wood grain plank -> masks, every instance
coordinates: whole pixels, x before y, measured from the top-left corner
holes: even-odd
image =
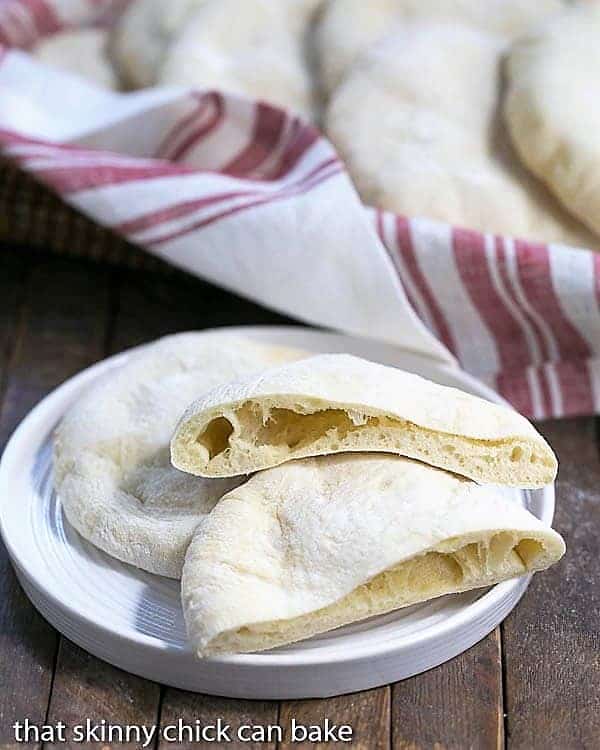
[[[142,734],[139,739],[136,735],[119,734],[129,726],[152,728],[156,723],[160,692],[159,686],[113,667],[89,654],[62,636],[60,644],[48,718],[48,723],[55,725],[59,720],[67,726],[65,743],[46,743],[45,747],[68,748],[99,748],[99,741],[103,750],[110,748],[143,748],[145,739]],[[103,721],[118,728],[115,735],[101,733],[107,730],[100,725]],[[74,729],[79,725],[90,741],[80,741],[84,734],[76,735]],[[148,747],[155,747],[153,740]],[[86,723],[87,719],[91,724],[89,729]],[[93,733],[87,735],[90,728]]]
[[[327,699],[281,702],[280,723],[286,732],[286,740],[281,745],[282,750],[289,750],[293,748],[312,748],[316,749],[333,747],[331,742],[293,742],[289,730],[293,719],[300,725],[308,728],[312,725],[323,727],[326,720],[338,726],[347,725],[352,728],[352,741],[334,745],[354,748],[358,750],[385,750],[390,747],[390,701],[391,695],[390,686],[377,689]]]
[[[190,330],[198,330],[229,325],[290,324],[292,320],[230,293],[183,273],[179,273],[164,277],[157,274],[145,273],[123,269],[120,273],[120,289],[117,315],[112,348],[116,351],[172,333]]]
[[[234,750],[264,748],[275,748],[277,736],[274,731],[271,741],[266,734],[263,741],[242,741],[252,736],[249,727],[261,727],[265,729],[270,726],[277,727],[278,707],[276,702],[234,700],[203,695],[167,688],[162,701],[160,724],[163,732],[177,732],[178,722],[193,728],[215,726],[219,720],[227,732],[228,741],[219,742],[209,741],[215,735],[213,730],[203,739],[188,735],[185,729],[177,746],[183,750],[194,748],[228,747]],[[158,743],[159,750],[168,750],[172,745],[167,740],[178,735],[168,735]],[[241,740],[238,735],[239,727],[244,727]]]
[[[47,705],[53,666],[54,644],[47,649],[34,647],[39,639],[53,639],[53,633],[28,603],[17,584],[4,547],[0,541],[0,748],[16,747],[12,725],[29,711],[34,719],[43,719]],[[29,274],[29,266],[24,258],[5,247],[0,247],[0,295],[2,302],[0,309],[0,394],[2,401],[8,382],[8,375],[22,321],[26,284]],[[14,426],[2,412],[0,400],[0,450],[3,450],[7,438]],[[14,677],[26,675],[29,682],[28,690],[16,690],[12,696]],[[29,643],[21,644],[21,632],[26,633]],[[27,743],[25,747],[35,747],[35,743]],[[37,649],[32,655],[30,645]]]
[[[556,421],[543,424],[539,427],[558,454],[560,467],[557,485],[557,506],[554,526],[565,538],[568,550],[562,561],[549,570],[535,576],[525,596],[503,625],[508,747],[514,750],[531,750],[552,748],[583,750],[600,748],[600,631],[598,614],[600,609],[600,462],[595,421],[587,418]]]
[[[85,262],[40,257],[31,274],[26,292],[25,305],[19,336],[16,342],[8,373],[2,408],[2,424],[0,430],[0,439],[5,440],[25,414],[47,393],[66,379],[102,356],[106,322],[98,313],[99,308],[105,311],[108,287],[106,273]]]
[[[498,750],[504,746],[501,649],[499,628],[483,640],[459,656],[427,672],[394,685],[392,691],[392,746],[394,750],[463,750],[470,747],[479,750]]]
[[[73,726],[89,719],[96,724],[104,720],[109,724],[125,726],[132,725],[151,727],[157,723],[159,713],[161,689],[157,684],[127,673],[88,654],[66,639],[62,639],[57,661],[49,715],[51,721],[61,720]],[[168,332],[170,315],[161,297],[153,304],[153,290],[161,288],[160,281],[140,271],[135,280],[129,275],[116,270],[111,273],[110,291],[106,301],[106,309],[110,311],[105,338],[105,354],[112,354]],[[103,747],[138,747],[142,744],[134,741],[122,743],[105,741]],[[93,743],[68,742],[67,747],[93,747]],[[148,295],[139,292],[148,288]]]
[[[27,411],[49,391],[68,377],[100,356],[101,348],[92,344],[103,336],[104,325],[99,323],[97,309],[103,304],[105,286],[99,277],[90,280],[86,264],[49,260],[31,254],[21,258],[21,262],[32,269],[25,290],[19,321],[12,327],[18,334],[11,350],[6,376],[0,423],[0,441],[4,442]],[[0,568],[0,748],[13,747],[12,723],[27,716],[33,722],[42,723],[46,715],[57,646],[57,634],[33,608],[18,585],[4,550],[1,551]],[[1,254],[4,271],[2,285],[7,284],[10,274],[7,263],[16,263],[6,252]],[[19,289],[19,280],[13,276],[12,283]],[[11,298],[8,291],[4,299]]]
[[[6,382],[9,363],[16,343],[19,319],[26,291],[26,282],[29,276],[30,266],[22,256],[14,251],[0,245],[0,299],[2,303],[0,307],[0,405]]]

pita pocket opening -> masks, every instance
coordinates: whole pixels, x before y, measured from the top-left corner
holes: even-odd
[[[298,641],[343,625],[445,595],[488,586],[549,567],[563,556],[565,546],[561,536],[543,523],[499,488],[481,485],[418,462],[396,456],[348,455],[299,460],[254,475],[249,481],[228,493],[199,525],[186,554],[182,580],[182,602],[188,634],[195,652],[201,657],[215,654],[258,651]]]
[[[545,440],[527,419],[511,409],[461,391],[435,383],[414,374],[345,354],[325,354],[286,364],[212,390],[187,408],[171,440],[171,461],[177,469],[202,477],[229,477],[274,467],[292,459],[349,452],[384,452],[410,457],[480,482],[536,489],[554,481],[558,460]]]

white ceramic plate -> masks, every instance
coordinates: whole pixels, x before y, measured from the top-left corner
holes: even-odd
[[[525,591],[529,577],[504,582],[488,590],[448,596],[327,633],[298,644],[269,652],[196,660],[186,640],[180,603],[178,582],[155,576],[114,560],[82,539],[65,520],[51,481],[51,435],[56,423],[85,387],[102,374],[125,363],[131,352],[126,352],[87,369],[48,395],[26,418],[11,438],[0,463],[0,529],[20,582],[34,605],[60,632],[91,653],[127,671],[182,689],[241,698],[274,699],[327,696],[371,688],[411,676],[448,660],[483,638],[507,615]],[[232,330],[262,341],[294,346],[317,352],[347,352],[410,370],[441,383],[454,386],[495,401],[502,401],[496,394],[463,373],[408,352],[381,343],[298,327],[253,327]],[[507,490],[515,502],[520,502],[550,525],[555,504],[553,487],[531,492]]]

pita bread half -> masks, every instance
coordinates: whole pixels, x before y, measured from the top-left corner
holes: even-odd
[[[372,455],[310,458],[260,473],[224,497],[199,526],[186,555],[182,579],[182,601],[189,638],[198,656],[262,650],[293,642],[347,624],[442,595],[482,587],[548,567],[561,557],[565,548],[561,537],[497,488],[486,487],[405,458]],[[226,542],[235,537],[235,546]]]
[[[239,484],[240,480],[200,480],[173,469],[169,459],[169,439],[180,415],[191,399],[223,382],[252,373],[299,355],[289,350],[259,345],[247,339],[219,333],[186,333],[164,338],[134,354],[122,368],[110,373],[92,386],[66,415],[56,431],[54,447],[55,485],[68,521],[83,537],[115,558],[156,574],[176,578],[180,576],[184,555],[197,523],[209,512],[224,493]]]
[[[272,467],[292,459],[351,451],[380,451],[408,456],[482,482],[537,488],[554,480],[558,463],[550,447],[525,418],[510,409],[454,389],[436,384],[413,374],[348,355],[336,354],[318,356],[270,370],[260,375],[215,389],[188,407],[177,427],[171,445],[172,462],[177,468],[200,476],[227,477]]]

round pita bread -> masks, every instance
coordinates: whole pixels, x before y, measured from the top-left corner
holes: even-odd
[[[219,88],[225,91],[267,101],[313,118],[316,106],[313,93],[313,85],[305,47],[305,38],[315,3],[265,0],[214,0],[205,4],[189,17],[185,27],[169,49],[158,78],[160,84]]]
[[[183,27],[189,15],[209,0],[134,0],[124,11],[114,28],[110,43],[110,53],[124,83],[129,88],[144,88],[155,84],[161,64],[172,41]]]
[[[229,493],[200,524],[186,555],[182,579],[182,601],[189,638],[198,656],[262,650],[289,643],[347,624],[445,594],[481,587],[548,567],[562,556],[565,546],[559,535],[497,489],[479,485],[425,465],[396,457],[366,455],[330,457],[293,462],[255,475],[247,483]],[[235,546],[223,541],[235,537]]]
[[[413,21],[450,21],[504,36],[512,39],[528,30],[533,24],[565,7],[560,0],[370,0],[333,0],[327,4],[317,30],[317,48],[322,85],[328,93],[332,92],[341,81],[348,70],[371,45],[389,34],[395,25]]]
[[[207,393],[187,409],[176,428],[171,444],[172,465],[196,475],[219,477],[248,473],[278,465],[293,459],[343,452],[380,451],[408,456],[479,481],[525,487],[540,487],[554,480],[558,463],[550,447],[529,422],[515,411],[455,389],[439,385],[410,373],[348,355],[325,354],[267,370],[259,375],[227,384]]]
[[[131,88],[141,88],[161,83],[165,84],[215,87],[268,100],[310,115],[314,105],[305,36],[316,10],[323,0],[238,0],[135,0],[122,15],[112,35],[110,47],[111,55],[125,85]]]
[[[264,346],[229,334],[209,333],[186,333],[164,338],[134,354],[124,366],[92,386],[66,415],[56,431],[54,450],[55,485],[68,520],[83,537],[117,559],[156,574],[179,578],[185,552],[198,521],[209,513],[221,496],[242,480],[199,480],[174,469],[169,461],[169,441],[173,430],[186,405],[204,391],[235,378],[260,371],[266,367],[299,356],[288,350]]]
[[[343,158],[363,200],[368,204],[412,217],[423,216],[482,231],[509,235],[537,241],[562,242],[573,245],[593,246],[598,242],[582,225],[572,219],[546,189],[519,164],[498,112],[501,100],[501,60],[505,43],[503,38],[460,25],[445,23],[409,23],[364,53],[335,92],[325,115],[326,131]]]
[[[32,55],[39,61],[54,68],[79,75],[102,87],[115,90],[119,89],[119,81],[107,54],[108,33],[106,30],[89,28],[60,32],[52,35],[38,43],[32,51]]]
[[[549,22],[515,44],[510,53],[507,66],[508,88],[504,104],[504,114],[515,146],[522,160],[532,172],[544,181],[569,211],[580,219],[592,230],[600,235],[600,146],[596,137],[600,127],[600,107],[593,93],[600,77],[600,6],[590,3],[572,9]]]

